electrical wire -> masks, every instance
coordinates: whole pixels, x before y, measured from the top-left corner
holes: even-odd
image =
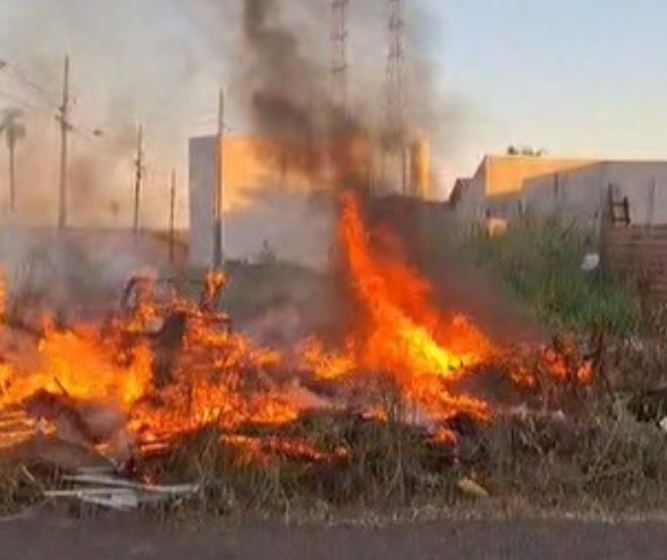
[[[53,95],[45,89],[29,78],[19,69],[17,65],[5,59],[0,59],[0,70],[9,69],[16,78],[34,92],[40,95],[46,103],[47,102],[53,108],[57,108],[57,104],[53,102]]]
[[[60,120],[61,106],[53,101],[54,95],[29,77],[14,63],[5,58],[0,58],[0,73],[7,72],[25,87],[38,96],[39,101],[30,101],[16,94],[0,90],[0,97],[6,99],[16,105],[28,111],[33,111]],[[70,118],[68,124],[70,132],[89,141],[100,142],[108,142],[114,137],[105,130],[91,127],[75,122]],[[209,113],[191,120],[187,128],[197,128],[217,125],[217,117]],[[238,131],[236,127],[225,124],[224,129],[225,134],[232,134]]]

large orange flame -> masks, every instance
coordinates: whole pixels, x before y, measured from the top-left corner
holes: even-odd
[[[395,252],[378,250],[363,221],[359,201],[349,192],[342,195],[338,236],[346,267],[347,278],[360,312],[341,347],[331,350],[315,337],[304,342],[296,368],[275,350],[259,347],[245,336],[215,329],[213,325],[218,318],[213,300],[226,281],[224,275],[210,275],[200,305],[175,298],[171,310],[188,316],[185,336],[175,352],[156,346],[155,340],[140,333],[165,311],[152,306],[149,300],[139,302],[139,311],[103,331],[96,325],[82,325],[66,332],[48,328],[36,349],[37,362],[0,363],[0,408],[20,404],[40,391],[67,400],[67,407],[82,401],[111,404],[122,410],[127,419],[127,429],[138,439],[167,442],[183,432],[214,424],[225,430],[230,441],[245,441],[240,429],[247,424],[279,425],[293,421],[308,409],[345,405],[346,389],[358,382],[376,395],[362,391],[362,406],[369,415],[385,418],[390,412],[384,391],[388,391],[405,415],[411,412],[415,416],[403,419],[437,424],[461,412],[482,420],[489,417],[489,406],[480,399],[457,393],[456,384],[473,367],[482,363],[495,353],[494,345],[464,316],[444,317],[433,305],[429,285],[401,261]],[[304,387],[332,384],[342,389],[333,397],[323,397]],[[169,370],[160,381],[156,376],[166,351]],[[0,297],[0,314],[4,308],[4,298]],[[0,281],[0,296],[5,294]]]
[[[413,399],[426,408],[432,416],[440,417],[463,411],[482,416],[486,414],[486,407],[483,402],[467,397],[454,397],[446,390],[445,382],[455,380],[465,373],[465,368],[476,364],[488,356],[492,346],[487,339],[462,317],[457,317],[447,324],[427,302],[428,287],[421,278],[397,260],[374,253],[361,217],[358,202],[352,194],[346,192],[342,197],[342,209],[339,234],[347,261],[351,282],[366,317],[366,324],[360,326],[360,332],[355,334],[357,338],[356,365],[366,370],[384,372],[392,375],[408,398]]]

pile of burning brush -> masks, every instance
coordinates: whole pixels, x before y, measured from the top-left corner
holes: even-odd
[[[231,330],[212,302],[225,283],[223,275],[209,275],[200,303],[192,303],[172,292],[170,302],[156,304],[149,285],[141,285],[131,310],[101,324],[77,324],[67,328],[47,327],[27,351],[14,348],[15,333],[6,325],[2,326],[5,350],[0,371],[0,443],[7,457],[19,462],[38,457],[68,471],[104,464],[129,477],[168,479],[289,464],[314,489],[328,488],[336,496],[353,495],[358,485],[375,479],[377,493],[386,484],[405,492],[420,479],[437,478],[449,469],[474,466],[482,451],[470,445],[498,415],[526,416],[528,408],[511,409],[520,404],[544,408],[544,392],[572,380],[577,387],[591,382],[590,365],[577,354],[564,351],[545,356],[532,350],[523,358],[497,347],[462,316],[445,318],[429,304],[429,286],[408,268],[371,247],[354,198],[346,196],[339,231],[348,277],[359,311],[359,324],[339,345],[327,345],[314,337],[289,352],[260,347],[244,336]]]

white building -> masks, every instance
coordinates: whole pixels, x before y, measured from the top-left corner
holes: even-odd
[[[314,190],[300,171],[302,164],[289,160],[297,156],[280,150],[275,143],[244,137],[225,138],[223,157],[223,256],[227,259],[252,259],[261,253],[267,245],[281,259],[309,266],[320,267],[327,263],[334,228],[332,206],[313,195]],[[200,137],[189,140],[189,190],[190,216],[189,245],[190,265],[197,267],[208,267],[213,263],[214,253],[215,218],[214,211],[217,185],[216,168],[218,159],[216,151],[217,137]]]

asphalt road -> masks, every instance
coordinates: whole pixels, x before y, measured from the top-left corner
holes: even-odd
[[[125,520],[84,522],[61,519],[35,519],[0,523],[0,560],[302,560],[311,559],[334,560],[428,560],[432,559],[461,560],[664,560],[667,556],[667,524],[656,522],[637,522],[616,524],[574,521],[442,521],[418,524],[401,524],[378,528],[343,526],[331,528],[320,526],[289,527],[259,522],[227,527],[220,521],[220,527],[204,531],[177,531],[140,521]]]

